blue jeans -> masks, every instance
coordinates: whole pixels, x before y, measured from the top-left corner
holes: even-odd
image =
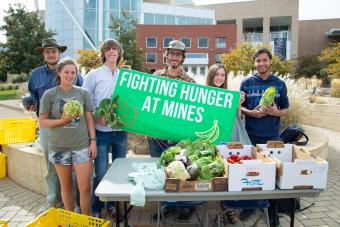
[[[96,130],[97,144],[97,155],[95,161],[94,159],[95,175],[93,181],[93,187],[92,208],[92,212],[100,212],[104,207],[104,202],[100,201],[98,197],[95,194],[95,190],[107,171],[109,163],[109,159],[110,145],[112,149],[112,162],[117,158],[126,158],[127,140],[127,132],[123,131],[104,132]],[[114,206],[114,202],[107,203],[107,207]]]

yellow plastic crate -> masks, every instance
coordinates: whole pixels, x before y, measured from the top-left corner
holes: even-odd
[[[8,225],[7,224],[9,221],[8,220],[0,219],[0,227],[7,227]]]
[[[6,177],[6,154],[5,154],[0,151],[0,179]],[[1,221],[0,223],[1,224]],[[1,227],[1,225],[0,226]]]
[[[111,226],[111,222],[107,220],[102,219],[88,216],[72,212],[57,208],[50,208],[45,212],[40,215],[30,223],[23,226],[24,227],[100,227],[107,227]]]
[[[0,144],[4,145],[5,144],[9,144],[22,143],[35,141],[36,137],[36,130],[37,120],[32,118],[0,118]]]

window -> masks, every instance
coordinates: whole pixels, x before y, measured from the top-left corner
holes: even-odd
[[[163,40],[163,47],[166,48],[168,47],[170,42],[174,40],[174,38],[172,37],[165,37]]]
[[[208,54],[206,53],[187,53],[186,56],[186,58],[208,58]]]
[[[185,44],[186,48],[191,48],[191,38],[185,37],[186,38],[182,38],[181,41]]]
[[[204,67],[200,67],[200,74],[201,76],[205,76],[205,72],[206,68],[203,66]]]
[[[198,48],[208,48],[208,38],[206,37],[199,37],[198,40]]]
[[[226,38],[224,37],[220,37],[216,38],[216,48],[226,48],[227,46],[226,42]]]
[[[157,46],[157,38],[155,37],[147,37],[146,40],[146,47],[149,48],[156,48]]]
[[[175,25],[176,24],[175,20],[175,16],[173,16],[167,15],[166,18],[166,24]]]
[[[124,0],[126,1],[120,1],[121,6],[120,4],[121,10],[125,10],[129,11],[130,9],[130,1],[128,0]]]
[[[215,54],[215,62],[217,63],[221,63],[221,55],[223,54]]]
[[[157,54],[155,53],[147,53],[146,56],[146,62],[149,63],[156,63],[157,61]]]
[[[178,16],[178,23],[179,25],[183,25],[186,24],[186,17],[180,16]]]
[[[197,73],[197,68],[195,66],[191,68],[191,73],[195,76]]]
[[[154,14],[148,13],[144,13],[144,24],[154,24]]]
[[[165,17],[165,15],[155,14],[155,24],[166,24]]]

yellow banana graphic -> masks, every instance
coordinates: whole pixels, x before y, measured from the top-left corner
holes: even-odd
[[[207,141],[213,142],[218,139],[220,130],[219,131],[218,121],[216,120],[214,120],[213,124],[208,130],[201,132],[195,132],[196,135],[200,138]]]

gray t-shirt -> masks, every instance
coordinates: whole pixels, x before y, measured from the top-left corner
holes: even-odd
[[[83,149],[89,146],[89,136],[87,124],[86,120],[85,115],[82,115],[68,123],[68,124],[56,127],[50,129],[49,142],[49,148],[53,151],[70,151]],[[84,108],[84,112],[93,112],[93,107],[92,103],[91,98],[87,90],[79,87],[74,86],[70,91],[65,91],[59,86],[46,91],[41,98],[40,113],[48,113],[48,119],[60,119],[62,115],[63,111],[63,107],[66,102],[70,100],[77,100],[82,104]]]

